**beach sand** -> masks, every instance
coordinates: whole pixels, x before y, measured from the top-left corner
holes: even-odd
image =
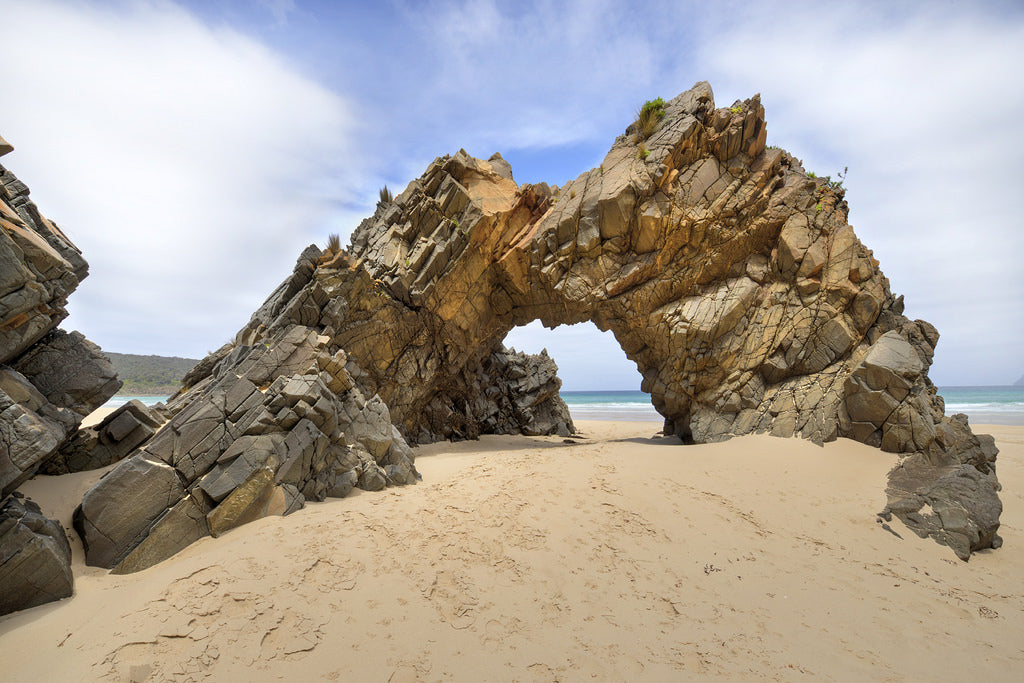
[[[487,437],[475,442],[433,444],[416,450],[423,483],[309,506],[288,518],[269,518],[194,544],[170,560],[138,574],[117,577],[83,565],[80,545],[75,547],[76,594],[71,599],[0,618],[0,656],[6,681],[214,679],[218,680],[315,679],[375,681],[452,680],[685,680],[693,678],[819,680],[1020,680],[1024,644],[1024,427],[975,427],[995,435],[999,448],[1004,548],[959,561],[948,548],[918,538],[895,519],[891,534],[876,522],[893,456],[845,439],[819,448],[805,441],[756,436],[710,445],[681,447],[675,439],[655,437],[660,423],[579,422],[584,439],[570,445],[559,438]],[[101,472],[32,481],[23,490],[70,528],[71,509]]]

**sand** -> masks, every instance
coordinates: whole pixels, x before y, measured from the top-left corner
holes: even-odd
[[[423,483],[313,505],[287,518],[266,518],[216,539],[203,539],[165,563],[134,575],[116,577],[83,565],[80,546],[75,549],[76,593],[71,599],[0,618],[0,653],[4,680],[274,680],[279,678],[378,681],[447,680],[682,680],[693,679],[879,680],[1019,680],[1024,647],[1024,427],[981,427],[997,437],[1005,546],[961,562],[948,549],[917,537],[895,520],[891,534],[875,522],[892,456],[844,439],[826,446],[756,435],[714,445],[682,447],[673,439],[653,438],[659,424],[582,422],[585,440],[570,446],[558,438],[495,437],[417,449]],[[72,505],[100,473],[83,473],[27,486],[47,511],[69,524]]]

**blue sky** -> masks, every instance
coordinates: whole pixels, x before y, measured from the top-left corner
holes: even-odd
[[[462,149],[485,158],[497,150],[510,161],[517,181],[561,183],[598,164],[641,101],[673,96],[700,80],[710,81],[720,107],[760,92],[767,112],[769,143],[785,147],[819,175],[850,167],[847,182],[851,222],[907,304],[907,315],[934,323],[942,335],[931,376],[939,385],[1011,383],[1024,372],[1024,227],[1017,204],[1024,173],[1024,75],[1024,15],[1018,3],[394,2],[362,3],[273,0],[137,1],[0,0],[7,65],[0,72],[0,133],[17,148],[1,162],[28,184],[44,214],[57,221],[84,252],[92,272],[71,300],[68,329],[78,329],[109,351],[200,357],[228,340],[288,272],[302,248],[336,231],[344,236],[372,209],[380,185],[402,188],[435,157]],[[511,344],[533,352],[545,346],[559,364],[566,389],[639,388],[639,376],[610,337],[587,325],[548,331],[532,326],[512,333]]]

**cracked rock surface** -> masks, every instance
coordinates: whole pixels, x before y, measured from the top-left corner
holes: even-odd
[[[70,596],[73,591],[73,580],[71,568],[71,548],[61,523],[43,516],[38,505],[17,493],[6,499],[0,506],[0,615],[32,607]]]
[[[33,502],[14,497],[15,490],[49,462],[67,439],[76,433],[83,418],[109,399],[122,386],[113,368],[97,346],[76,332],[67,333],[56,326],[67,317],[66,300],[88,273],[88,266],[77,248],[56,225],[41,215],[29,196],[29,190],[15,175],[0,165],[0,502],[4,507],[0,548],[3,594],[0,612],[22,609],[70,595],[72,582],[66,536],[58,523],[43,518]],[[14,149],[0,138],[0,156]]]
[[[998,544],[999,499],[992,440],[974,435],[962,416],[948,417],[928,373],[939,334],[928,322],[908,320],[873,255],[853,233],[841,184],[812,176],[786,151],[766,147],[766,123],[759,96],[716,109],[709,84],[700,83],[665,104],[665,115],[646,138],[633,125],[615,140],[603,163],[562,187],[515,184],[510,165],[497,155],[485,161],[462,152],[437,159],[399,195],[385,198],[354,232],[348,250],[305,249],[292,272],[229,344],[202,361],[182,381],[187,389],[169,405],[175,418],[85,497],[79,516],[91,562],[128,571],[169,555],[195,538],[358,486],[370,490],[415,479],[409,444],[496,432],[567,434],[573,430],[551,359],[522,357],[500,346],[511,328],[539,319],[548,327],[589,321],[612,333],[637,368],[668,433],[699,444],[757,432],[824,442],[845,436],[894,453],[885,515],[895,514],[915,531],[951,546],[961,556]],[[154,471],[164,485],[143,499],[132,481]]]

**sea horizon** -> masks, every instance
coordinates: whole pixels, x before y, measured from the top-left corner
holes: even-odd
[[[962,413],[967,415],[971,424],[1024,425],[1024,387],[1009,385],[977,385],[973,386],[950,386],[938,387],[938,394],[944,398],[947,415]],[[574,420],[642,421],[660,421],[664,419],[653,407],[648,394],[638,390],[616,390],[561,391],[560,395],[567,405]],[[169,396],[134,395],[117,395],[105,404],[103,408],[115,408],[133,399],[138,399],[147,406],[166,401]]]

